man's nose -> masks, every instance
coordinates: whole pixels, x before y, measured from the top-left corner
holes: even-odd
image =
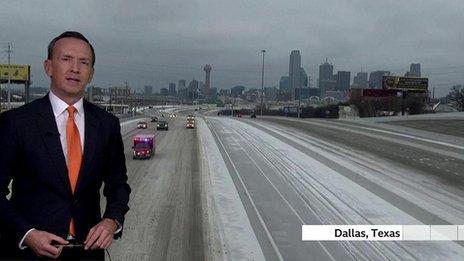
[[[73,61],[71,65],[71,68],[72,72],[79,73],[79,61]]]

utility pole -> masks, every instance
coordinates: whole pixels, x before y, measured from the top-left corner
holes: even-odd
[[[10,88],[11,78],[11,67],[10,69],[11,63],[11,45],[9,41],[8,43],[8,47],[7,51],[8,55],[8,77],[7,94],[7,108],[10,109],[11,109],[11,92]]]
[[[263,50],[265,49],[261,50],[262,54],[262,76],[261,74],[262,78],[261,85],[262,85],[261,92],[261,111],[260,109],[261,113],[260,114],[262,117],[263,113],[263,104],[264,88],[264,60],[265,50]]]
[[[2,85],[0,80],[0,114],[2,112],[3,100],[1,95],[2,93]]]

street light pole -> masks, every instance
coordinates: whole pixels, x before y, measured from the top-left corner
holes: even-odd
[[[11,61],[10,63],[11,55],[11,46],[9,41],[8,44],[8,51],[7,49],[8,57],[8,75],[7,100],[7,108],[10,109],[11,109],[11,91],[10,87],[11,79]]]
[[[298,89],[298,115],[297,113],[299,119],[300,117],[301,101],[301,85]]]
[[[261,109],[261,117],[263,114],[263,104],[264,88],[264,60],[265,50],[263,50],[265,49],[261,50],[262,54],[262,76],[261,74],[262,78],[261,85],[262,85],[261,92],[261,107],[260,105]]]

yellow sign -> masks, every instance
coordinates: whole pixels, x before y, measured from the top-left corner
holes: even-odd
[[[383,89],[399,90],[408,91],[408,90],[415,91],[421,91],[426,92],[428,89],[428,78],[412,77],[390,76],[383,76]]]
[[[28,81],[30,80],[29,71],[30,65],[16,65],[14,64],[10,65],[4,64],[0,64],[0,79],[3,81],[10,79],[12,81]]]

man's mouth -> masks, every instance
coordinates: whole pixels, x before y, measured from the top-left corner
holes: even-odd
[[[76,84],[80,82],[80,80],[76,78],[66,78],[66,79],[68,82]]]

